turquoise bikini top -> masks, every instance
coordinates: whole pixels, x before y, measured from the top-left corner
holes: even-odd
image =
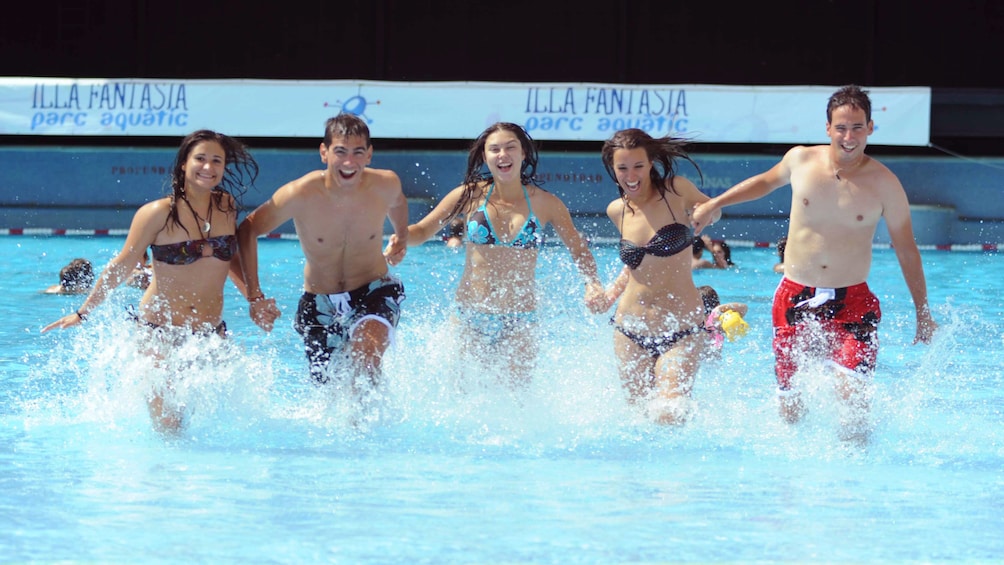
[[[511,241],[504,242],[497,238],[488,217],[486,205],[495,186],[493,182],[488,191],[483,204],[470,216],[467,226],[467,241],[477,245],[496,245],[527,249],[534,249],[538,247],[541,239],[537,232],[540,228],[539,221],[532,209],[526,187],[522,187],[528,208],[528,216],[524,224]]]

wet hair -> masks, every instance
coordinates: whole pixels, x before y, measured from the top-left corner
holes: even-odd
[[[443,223],[448,222],[463,212],[477,196],[483,184],[493,180],[492,176],[489,171],[485,170],[485,147],[489,136],[498,131],[507,131],[513,133],[519,141],[523,154],[523,160],[520,166],[520,180],[523,185],[533,184],[539,186],[540,182],[536,178],[536,169],[539,159],[538,150],[535,143],[528,133],[520,126],[514,123],[506,122],[496,122],[484,130],[473,142],[469,150],[466,169],[463,184],[464,188],[463,193],[457,204]]]
[[[446,238],[463,237],[465,230],[465,225],[463,219],[455,219],[448,224],[445,235]]]
[[[76,258],[60,270],[60,284],[66,291],[80,291],[88,289],[93,285],[94,279],[94,275],[91,262],[83,258]]]
[[[167,222],[172,222],[188,233],[187,229],[181,223],[178,212],[178,201],[185,198],[185,166],[191,153],[200,142],[217,142],[225,153],[225,170],[220,183],[213,190],[211,197],[211,206],[224,213],[230,213],[241,209],[241,198],[247,190],[249,186],[253,186],[259,171],[258,164],[242,142],[223,134],[206,129],[193,132],[184,138],[181,143],[171,169],[171,207]],[[231,198],[224,198],[224,194],[229,194]]]
[[[713,241],[713,245],[718,245],[721,247],[723,256],[727,265],[730,266],[735,265],[731,259],[731,248],[725,241],[721,240]]]
[[[787,236],[782,236],[778,241],[776,245],[779,259],[782,264],[784,261],[785,250],[786,248]]]
[[[692,246],[692,252],[694,257],[699,257],[703,252],[706,248],[706,245],[701,237],[695,237]]]
[[[705,309],[705,314],[710,314],[713,309],[720,305],[720,300],[719,296],[713,287],[706,285],[697,287],[701,294],[702,301]]]
[[[846,105],[863,110],[866,116],[866,121],[870,122],[872,120],[871,107],[871,102],[867,91],[860,88],[859,86],[851,84],[841,88],[831,95],[828,102],[826,111],[827,123],[830,123],[832,119],[832,112],[837,108]]]
[[[610,177],[617,184],[620,195],[624,197],[624,190],[617,181],[613,163],[615,150],[623,149],[630,150],[642,147],[653,166],[650,171],[650,178],[654,188],[660,195],[661,199],[665,200],[667,188],[678,195],[673,185],[673,180],[677,174],[676,159],[684,159],[690,162],[697,170],[703,184],[703,176],[698,165],[685,151],[686,140],[667,136],[654,138],[643,130],[635,128],[619,130],[605,142],[601,150],[601,156],[604,166]]]
[[[353,113],[342,112],[337,115],[327,120],[325,125],[324,146],[330,146],[334,139],[338,138],[359,137],[363,138],[365,144],[368,149],[371,145],[371,141],[369,128],[363,119]]]

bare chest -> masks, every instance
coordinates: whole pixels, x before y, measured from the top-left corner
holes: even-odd
[[[348,195],[323,195],[312,198],[304,202],[301,210],[294,220],[300,239],[306,244],[327,246],[332,245],[344,245],[379,239],[382,233],[386,210],[379,201],[365,195],[352,194]]]
[[[868,188],[866,177],[843,176],[839,178],[826,172],[812,171],[799,176],[792,175],[792,219],[800,218],[818,225],[841,225],[849,227],[862,227],[875,226],[882,214],[882,202],[876,193]]]

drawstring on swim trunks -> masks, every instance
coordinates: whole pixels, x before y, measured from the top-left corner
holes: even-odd
[[[795,305],[796,308],[800,308],[807,305],[810,308],[815,308],[821,306],[827,302],[836,298],[836,288],[827,288],[817,287],[815,290],[815,295],[811,298],[800,302]]]

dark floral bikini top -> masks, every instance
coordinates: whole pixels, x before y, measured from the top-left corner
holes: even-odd
[[[157,245],[150,245],[151,256],[154,260],[173,265],[185,265],[190,264],[204,257],[214,257],[223,261],[230,261],[237,250],[237,239],[235,234],[218,236],[199,240],[190,240],[173,244]],[[212,251],[212,255],[204,255],[204,251],[208,245]]]
[[[620,239],[620,257],[623,263],[633,270],[639,267],[647,253],[657,257],[667,257],[672,256],[692,247],[693,241],[689,227],[677,222],[675,216],[667,200],[666,204],[672,215],[674,223],[668,224],[659,229],[646,245],[638,245],[625,239]],[[622,229],[624,211],[622,208]]]

